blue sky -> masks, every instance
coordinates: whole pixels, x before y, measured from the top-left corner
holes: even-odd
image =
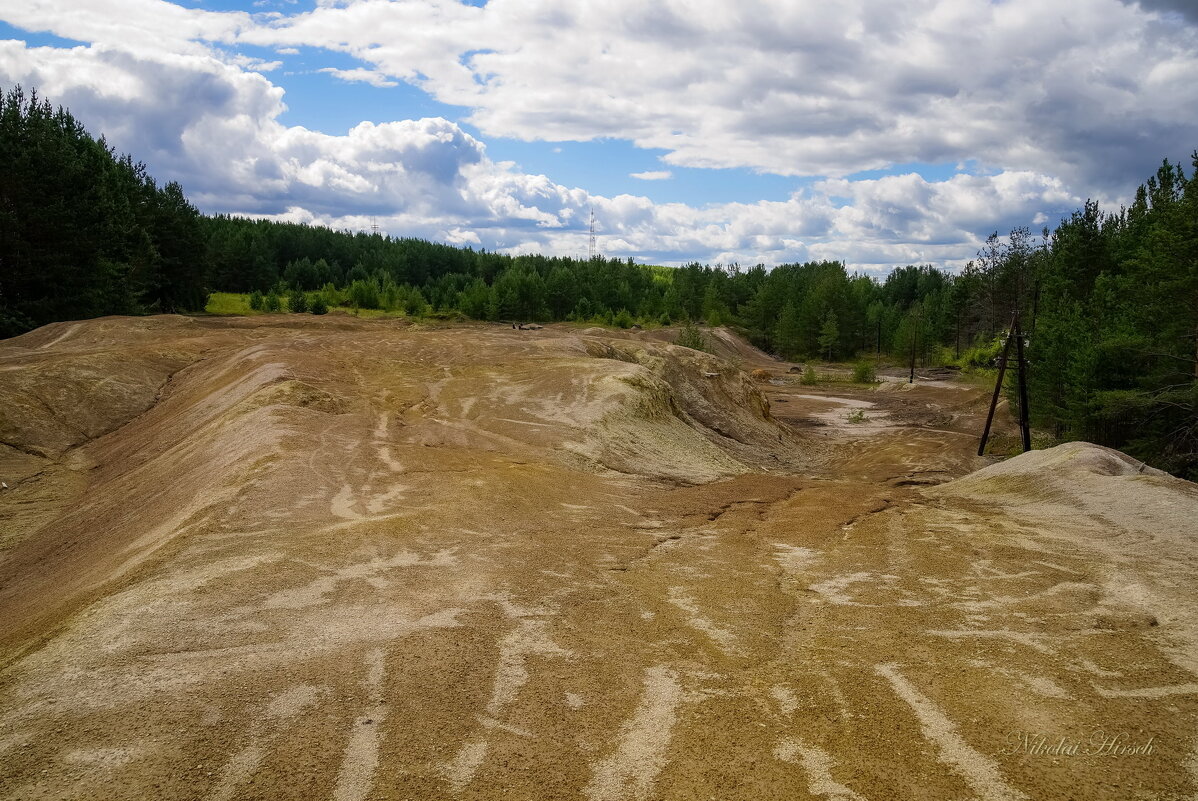
[[[178,180],[204,211],[252,214],[353,228],[376,222],[388,232],[513,252],[585,253],[589,212],[595,209],[604,253],[654,262],[766,263],[834,258],[878,275],[907,262],[960,267],[990,232],[1052,224],[1091,197],[1116,206],[1166,157],[1184,161],[1192,149],[1198,46],[1191,6],[1179,0],[1079,0],[1066,10],[1047,11],[1034,0],[849,0],[831,5],[811,0],[612,2],[603,5],[555,0],[371,0],[235,2],[231,0],[45,0],[0,11],[0,84],[35,87],[166,180]]]

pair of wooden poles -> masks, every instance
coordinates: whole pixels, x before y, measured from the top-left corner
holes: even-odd
[[[1023,453],[1031,450],[1031,440],[1028,410],[1027,375],[1027,364],[1024,352],[1024,342],[1020,324],[1020,316],[1017,309],[1013,314],[1012,323],[999,362],[999,370],[996,383],[984,429],[979,446],[978,455],[983,456],[989,437],[992,423],[1002,388],[1012,341],[1015,343],[1018,374],[1019,411],[1019,422],[1022,438]]]

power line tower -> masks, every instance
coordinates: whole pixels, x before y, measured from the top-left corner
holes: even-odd
[[[592,205],[590,209],[589,240],[589,260],[594,261],[598,255],[597,253],[594,210]]]
[[[379,226],[377,223],[377,218],[372,218],[372,220],[370,228],[372,235],[378,235],[380,230]]]

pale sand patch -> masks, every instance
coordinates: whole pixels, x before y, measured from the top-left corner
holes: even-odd
[[[1188,683],[1179,685],[1128,689],[1111,689],[1095,686],[1095,691],[1101,696],[1110,698],[1119,697],[1157,698],[1179,695],[1188,695],[1198,693],[1198,683]]]
[[[677,720],[677,708],[683,697],[683,691],[674,672],[665,666],[654,666],[646,671],[642,698],[632,717],[623,724],[617,746],[614,752],[595,766],[593,778],[583,792],[594,801],[617,801],[628,798],[644,799],[649,797],[657,776],[665,765],[673,728]]]
[[[777,702],[782,713],[788,716],[792,715],[799,707],[798,698],[792,690],[782,685],[776,685],[770,688],[770,696]]]
[[[322,691],[321,689],[313,685],[301,684],[284,691],[270,701],[266,714],[272,718],[281,719],[293,718],[309,706],[315,703]]]
[[[40,346],[39,350],[47,349],[71,336],[74,333],[80,328],[81,323],[75,323],[70,326],[61,334],[50,341]]]
[[[871,581],[873,574],[868,572],[858,572],[832,578],[818,584],[811,585],[809,589],[823,596],[826,601],[835,605],[860,605],[843,591],[853,584]]]
[[[405,469],[404,465],[393,457],[391,448],[384,446],[377,447],[377,454],[380,460],[393,472],[402,473]]]
[[[777,551],[774,555],[775,559],[784,570],[789,573],[798,573],[810,567],[820,556],[820,552],[813,549],[776,543],[774,547]]]
[[[226,763],[217,786],[208,797],[209,801],[230,801],[235,798],[239,787],[249,779],[262,761],[264,754],[263,749],[254,742],[240,751]]]
[[[249,744],[239,751],[225,764],[216,787],[208,797],[210,801],[229,801],[237,797],[239,788],[252,777],[265,756],[265,752],[262,741],[269,742],[282,731],[276,726],[266,728],[255,726]],[[263,717],[278,720],[293,718],[315,702],[322,690],[314,686],[301,684],[290,688],[276,695],[267,705]]]
[[[368,706],[364,713],[355,719],[333,793],[334,801],[361,801],[366,798],[372,788],[378,764],[379,752],[380,727],[386,717],[387,709],[381,700],[385,668],[383,649],[376,648],[367,653],[365,660],[368,672],[362,684],[368,693]]]
[[[585,705],[585,700],[582,695],[570,692],[565,692],[565,702],[570,708],[576,710]]]
[[[367,505],[367,510],[370,515],[379,515],[393,502],[402,499],[410,487],[404,484],[395,484],[385,493],[376,495],[370,499]]]
[[[524,619],[504,639],[500,645],[500,655],[493,687],[492,696],[486,710],[488,717],[499,718],[503,708],[514,699],[529,677],[526,660],[531,655],[552,656],[564,656],[570,654],[550,640],[547,621],[538,619]]]
[[[737,639],[733,633],[718,626],[701,616],[699,607],[693,598],[689,597],[679,587],[669,589],[669,602],[688,614],[688,624],[702,632],[717,644],[723,650],[727,652],[735,650],[737,643]]]
[[[919,722],[923,736],[936,745],[941,760],[965,780],[983,801],[1015,801],[1029,798],[1024,793],[1008,785],[1003,778],[996,763],[967,744],[946,715],[903,676],[893,664],[875,665],[875,672],[889,681],[897,695],[913,709]]]
[[[1026,646],[1042,653],[1052,655],[1054,651],[1037,640],[1036,635],[1008,630],[927,630],[927,634],[955,639],[974,637],[1007,639]]]
[[[1080,656],[1077,660],[1078,665],[1085,671],[1099,676],[1111,678],[1119,678],[1124,676],[1123,672],[1107,670],[1097,665],[1090,660]]]
[[[1052,698],[1067,699],[1072,699],[1072,696],[1061,686],[1047,677],[1037,676],[1021,673],[1019,675],[1020,679],[1034,691],[1043,696]]]
[[[451,761],[442,765],[442,772],[450,783],[451,789],[454,793],[459,793],[473,780],[474,776],[484,760],[490,744],[483,740],[470,742],[463,746]]]
[[[774,751],[775,757],[782,761],[801,764],[808,778],[808,787],[812,794],[826,797],[835,801],[865,801],[864,797],[833,779],[831,771],[835,764],[830,755],[818,747],[806,744],[795,738],[786,738],[777,745]]]
[[[457,559],[452,548],[438,552],[427,558],[411,551],[403,550],[388,558],[375,558],[338,569],[330,575],[321,577],[304,586],[277,592],[268,597],[264,603],[265,608],[281,608],[296,609],[314,606],[325,602],[327,595],[343,582],[354,580],[363,580],[378,586],[377,580],[389,570],[419,566],[432,567],[447,567],[456,565]]]
[[[345,519],[354,520],[361,519],[362,515],[353,509],[356,501],[350,484],[345,484],[332,499],[330,503],[330,513],[338,517]]]
[[[64,758],[67,762],[86,765],[92,770],[117,768],[129,763],[140,757],[143,753],[142,749],[138,749],[118,747],[92,747],[94,748],[75,749],[65,754]]]

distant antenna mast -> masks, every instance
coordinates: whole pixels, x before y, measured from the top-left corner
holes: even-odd
[[[595,226],[595,218],[593,206],[590,209],[589,242],[589,260],[595,260],[597,256],[597,252]]]
[[[377,223],[377,218],[372,217],[371,228],[372,235],[379,235],[379,226]]]

